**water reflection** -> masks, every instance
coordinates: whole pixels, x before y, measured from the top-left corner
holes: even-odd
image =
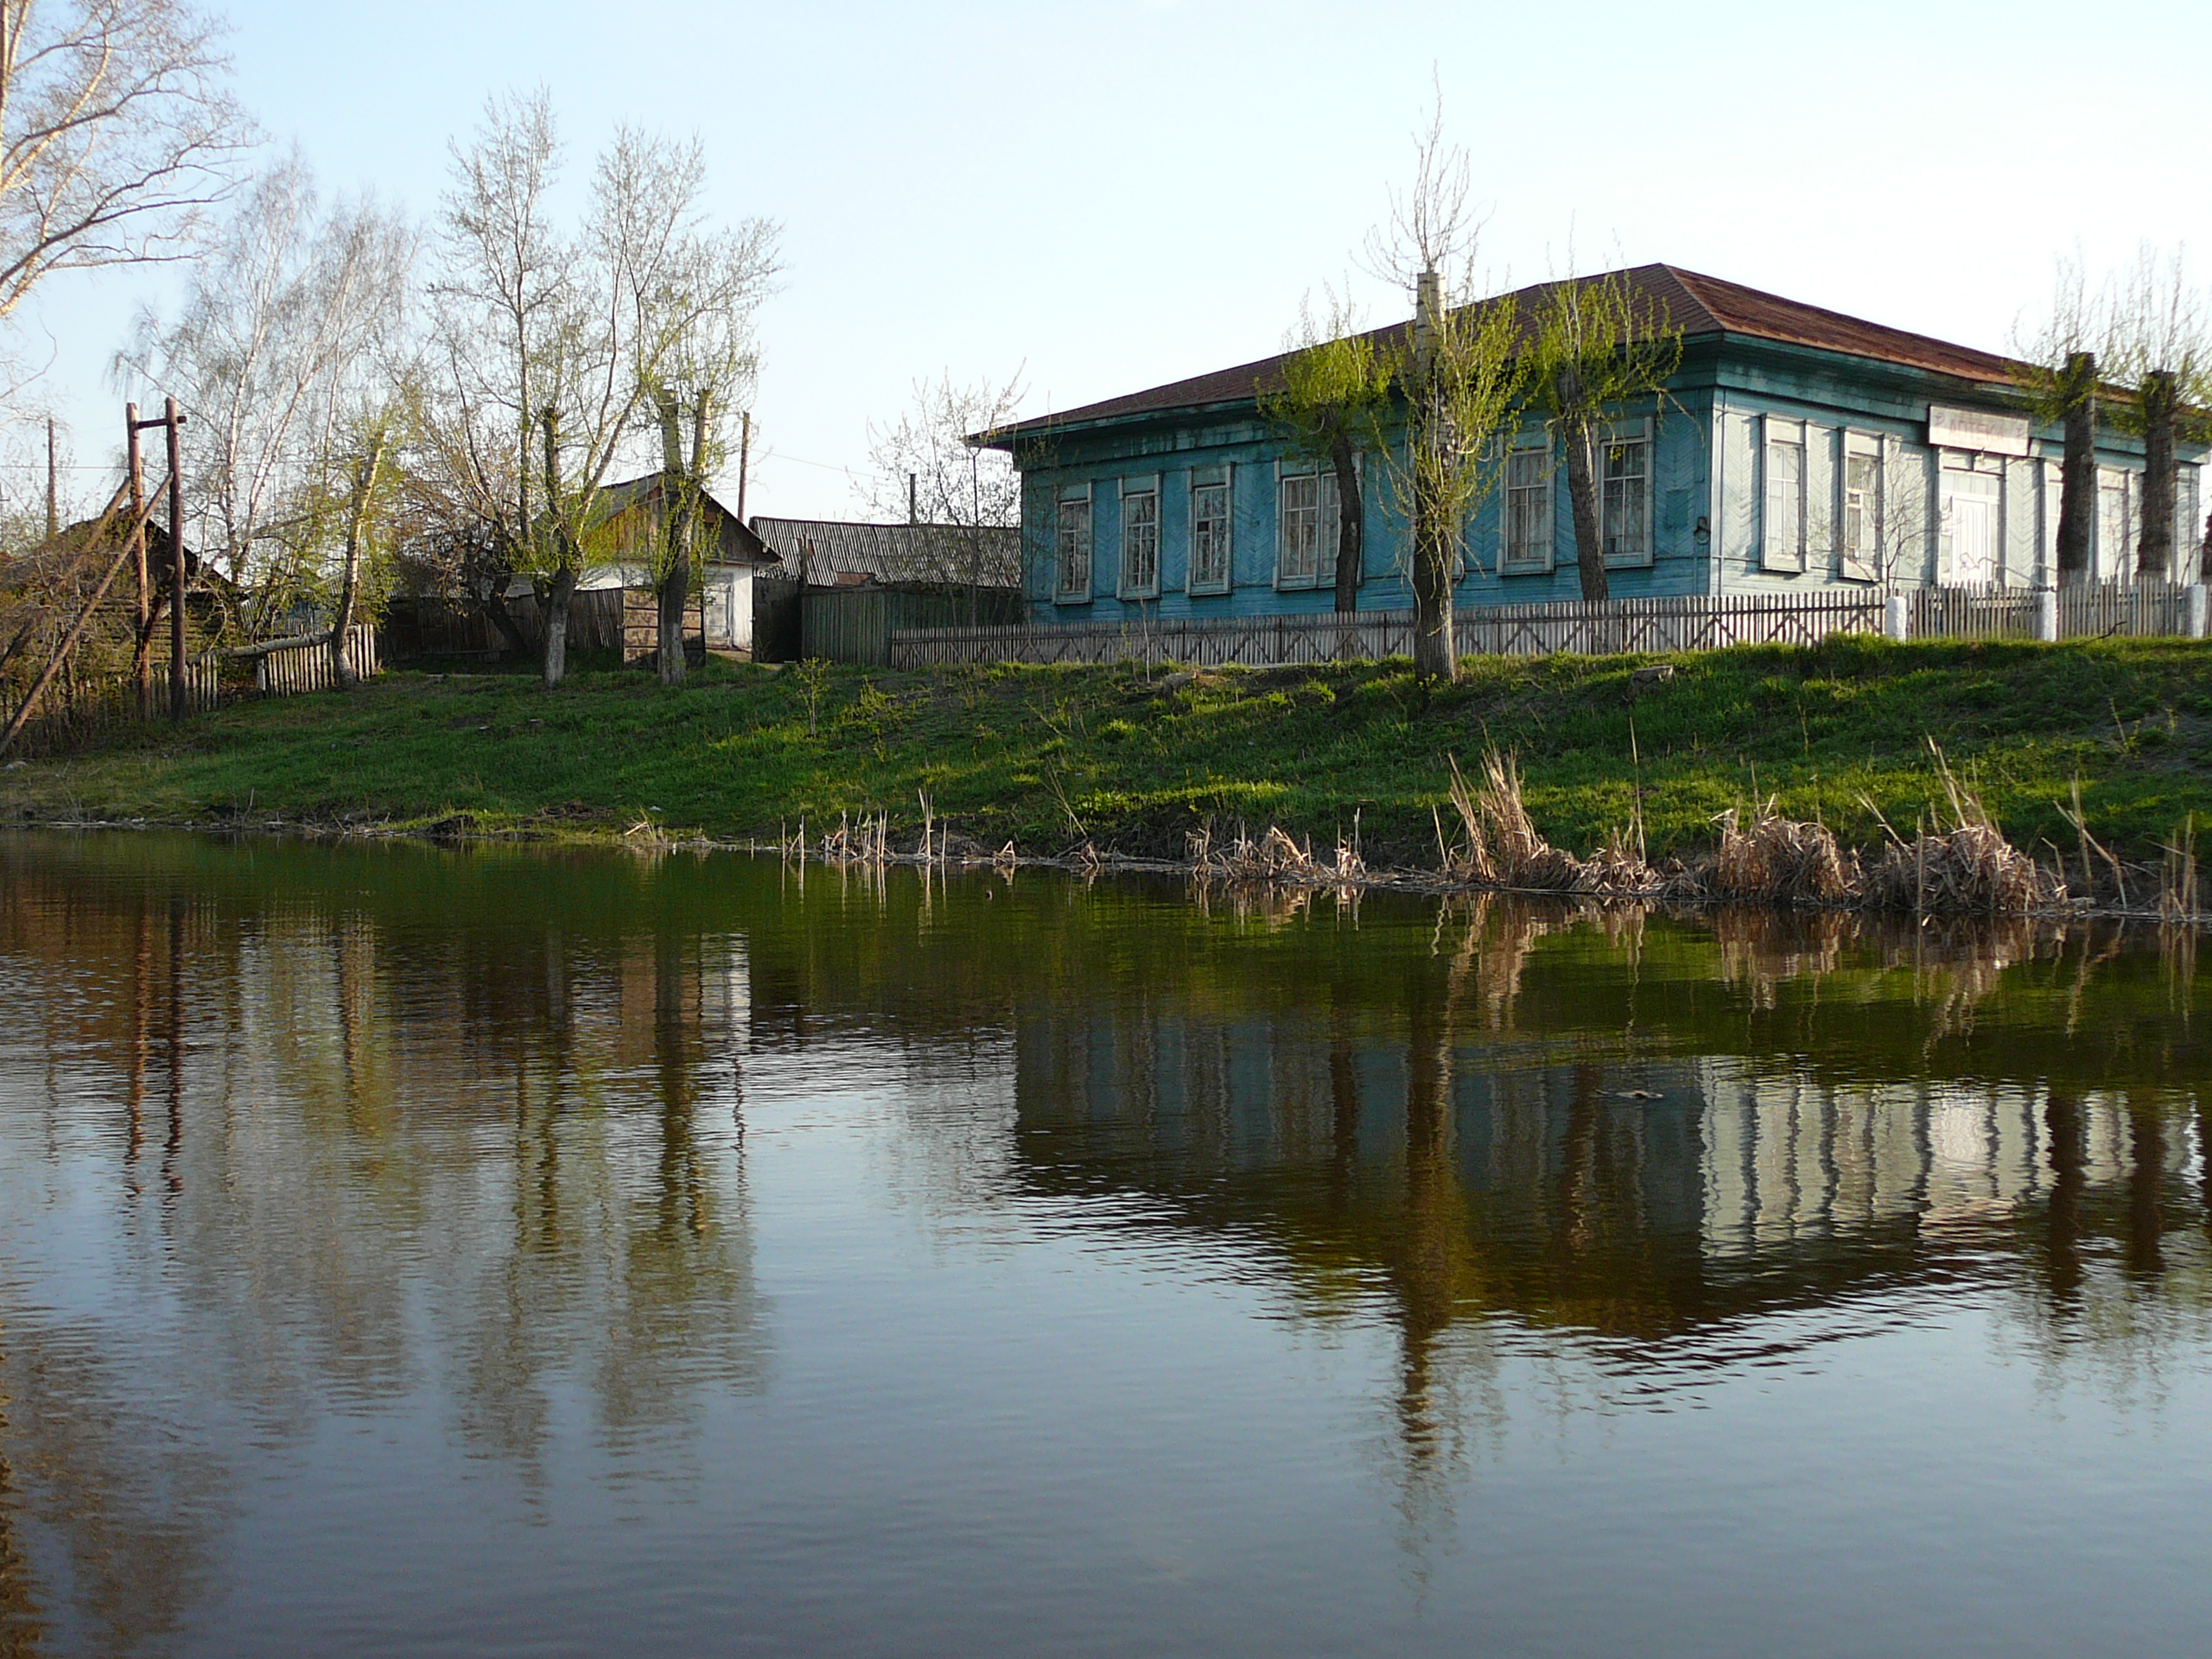
[[[308,1450],[328,1417],[422,1409],[545,1516],[559,1509],[564,1422],[580,1410],[613,1479],[674,1490],[701,1483],[715,1406],[771,1391],[775,1311],[764,1288],[747,1119],[769,1105],[878,1090],[900,1116],[882,1161],[902,1204],[1011,1239],[1184,1240],[1315,1331],[1383,1329],[1393,1351],[1375,1440],[1405,1548],[1427,1560],[1453,1524],[1455,1497],[1510,1416],[1510,1368],[1531,1355],[1581,1368],[1578,1410],[1673,1411],[1750,1367],[1802,1365],[1937,1289],[2000,1309],[2008,1340],[2044,1372],[2154,1387],[2171,1355],[2211,1335],[2212,1100],[2194,1020],[2194,942],[2044,921],[1975,927],[1758,912],[1694,915],[1371,894],[1358,901],[993,876],[950,885],[737,861],[21,836],[0,842],[0,992],[21,1014],[0,1044],[0,1651],[164,1645],[221,1577],[219,1535],[253,1470]]]

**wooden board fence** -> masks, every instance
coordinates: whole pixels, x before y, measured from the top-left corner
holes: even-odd
[[[165,721],[170,715],[169,685],[165,669],[156,665],[150,684],[142,690],[129,675],[84,681],[57,680],[41,701],[41,711],[28,722],[10,755],[32,757],[69,753],[121,728]],[[327,642],[284,645],[250,658],[216,652],[186,665],[187,712],[197,715],[240,701],[331,689],[336,679]],[[365,677],[380,668],[374,628],[364,622],[347,632],[348,664]],[[0,725],[14,714],[10,706],[0,708]]]

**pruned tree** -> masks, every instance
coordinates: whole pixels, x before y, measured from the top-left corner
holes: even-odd
[[[199,213],[224,193],[248,126],[226,90],[229,64],[217,48],[218,29],[198,9],[180,0],[0,0],[0,318],[10,315],[52,274],[178,257],[189,250]]]
[[[1474,276],[1480,226],[1469,204],[1470,168],[1465,151],[1443,141],[1440,95],[1430,126],[1419,139],[1414,181],[1405,194],[1392,193],[1389,221],[1369,238],[1370,264],[1376,274],[1412,289],[1415,303],[1411,349],[1402,377],[1405,430],[1400,446],[1389,454],[1389,485],[1394,502],[1410,526],[1411,584],[1415,603],[1414,666],[1422,677],[1451,681],[1458,675],[1452,602],[1468,522],[1497,485],[1497,435],[1522,397],[1528,378],[1517,317],[1510,302],[1479,299]]]
[[[1338,501],[1338,540],[1334,564],[1334,610],[1356,613],[1364,558],[1364,502],[1361,486],[1360,457],[1383,450],[1382,428],[1402,353],[1390,344],[1361,330],[1361,319],[1345,297],[1331,290],[1325,313],[1318,321],[1304,302],[1278,385],[1257,388],[1260,413],[1284,435],[1294,453],[1331,468]]]
[[[2098,350],[2107,331],[2101,304],[2088,294],[2082,263],[2079,256],[2058,260],[2050,312],[2034,333],[2015,327],[2016,378],[2037,420],[2063,423],[2062,499],[2056,536],[2057,582],[2061,586],[2084,582],[2091,578],[2097,500],[2096,430],[2099,384]]]
[[[893,425],[869,425],[870,474],[856,486],[874,514],[911,523],[913,564],[906,578],[956,588],[963,595],[968,626],[978,623],[982,591],[1007,579],[1001,552],[1021,525],[1021,475],[1003,450],[985,447],[1013,423],[1025,391],[1018,374],[1001,383],[987,378],[957,384],[947,371],[937,382],[915,382],[911,404]]]
[[[2105,306],[2107,375],[2133,395],[2110,404],[2114,425],[2143,439],[2145,467],[2136,571],[2144,578],[2163,580],[2177,575],[2177,470],[2175,450],[2177,438],[2202,439],[2208,434],[2203,408],[2212,398],[2212,322],[2202,292],[2191,282],[2183,250],[2163,252],[2145,243],[2133,266],[2113,281]]]
[[[313,519],[346,428],[360,421],[365,404],[382,400],[405,352],[416,246],[414,227],[368,197],[340,200],[323,210],[310,171],[296,149],[261,173],[244,193],[194,275],[182,310],[172,323],[145,311],[116,367],[125,382],[175,393],[188,415],[183,441],[188,494],[196,506],[200,550],[238,588],[253,595],[247,630],[257,634],[315,582]]]
[[[1683,334],[1656,300],[1635,289],[1620,272],[1552,283],[1537,301],[1528,350],[1531,400],[1557,429],[1564,448],[1581,598],[1591,602],[1609,599],[1606,536],[1599,500],[1598,450],[1609,419],[1627,405],[1661,395],[1681,361]]]

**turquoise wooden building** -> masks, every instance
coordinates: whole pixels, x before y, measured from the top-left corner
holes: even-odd
[[[1624,272],[1638,294],[1683,334],[1683,356],[1663,397],[1618,410],[1601,455],[1601,515],[1614,597],[1806,592],[1838,587],[2050,586],[2055,577],[2061,433],[2028,419],[2004,358],[1813,307],[1666,264]],[[1334,476],[1293,453],[1258,411],[1255,391],[1280,373],[1273,358],[1120,397],[1017,426],[993,439],[1023,471],[1025,594],[1039,622],[1268,615],[1332,609],[1337,528]],[[1573,529],[1558,444],[1532,415],[1498,454],[1499,483],[1468,526],[1459,605],[1503,605],[1579,598]],[[2094,574],[2120,579],[2132,571],[2141,524],[2143,446],[2101,425]],[[1407,526],[1392,505],[1378,456],[1363,459],[1364,555],[1360,609],[1409,608]],[[2201,447],[2179,449],[2176,580],[2199,581]],[[1527,315],[1541,289],[1516,295]]]

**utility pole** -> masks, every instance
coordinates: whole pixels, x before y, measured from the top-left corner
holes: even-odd
[[[136,622],[133,670],[136,699],[139,718],[146,717],[149,702],[149,661],[151,606],[144,531],[143,451],[138,404],[126,404],[129,501],[136,528],[132,538],[131,550],[136,581]]]
[[[58,467],[55,423],[53,416],[48,416],[47,422],[48,480],[47,484],[47,537],[50,542],[59,534],[58,501]]]
[[[172,719],[181,721],[187,712],[185,605],[186,575],[181,475],[181,430],[184,418],[175,397],[165,398],[164,421],[169,474],[168,486],[171,552],[170,676]]]
[[[741,459],[737,491],[737,516],[741,524],[747,524],[746,509],[747,474],[749,469],[749,454],[751,423],[749,410],[741,414]]]
[[[918,473],[909,471],[909,526],[918,524],[919,521],[918,502]]]

